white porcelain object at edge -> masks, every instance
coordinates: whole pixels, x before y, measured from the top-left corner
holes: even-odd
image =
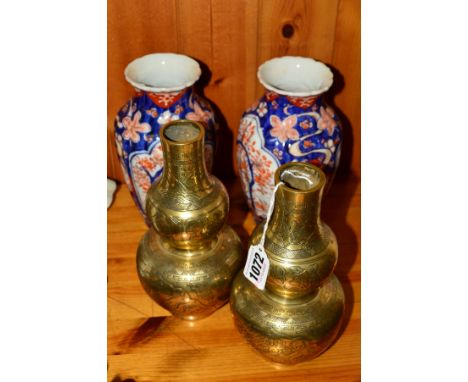
[[[117,187],[116,183],[115,181],[108,178],[107,179],[107,208],[109,208],[112,203],[114,193]]]

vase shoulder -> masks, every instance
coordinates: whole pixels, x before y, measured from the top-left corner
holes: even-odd
[[[295,298],[313,293],[332,273],[336,265],[338,256],[338,247],[336,238],[332,230],[326,224],[322,223],[321,233],[310,240],[300,243],[294,242],[293,231],[290,236],[293,240],[286,243],[272,235],[267,234],[264,246],[270,262],[269,272],[266,283],[267,289],[281,295]],[[257,226],[252,235],[250,241],[249,245],[255,245],[259,243],[262,235],[264,222]]]
[[[163,236],[173,242],[178,242],[178,245],[185,243],[190,247],[194,242],[203,242],[211,239],[223,226],[227,219],[229,208],[229,201],[227,193],[224,187],[219,180],[214,179],[212,187],[206,193],[200,194],[196,194],[189,192],[176,192],[174,188],[169,192],[161,191],[155,187],[155,191],[149,193],[147,200],[146,208],[147,216],[154,228]]]
[[[186,187],[183,180],[178,180],[166,188],[158,187],[158,182],[154,183],[147,196],[147,207],[153,211],[160,208],[176,213],[183,211],[192,211],[201,214],[210,212],[215,209],[221,204],[225,204],[229,206],[228,194],[224,186],[218,179],[213,176],[209,176],[210,182],[209,186],[195,193]]]
[[[336,236],[329,226],[320,220],[316,229],[310,229],[311,233],[303,240],[299,242],[294,240],[294,231],[285,219],[286,223],[281,227],[286,232],[281,232],[281,236],[271,232],[267,231],[266,235],[265,248],[269,256],[280,259],[285,259],[301,261],[314,261],[325,255],[325,253],[332,252],[337,257],[338,248]],[[257,225],[252,233],[249,243],[252,245],[258,244],[261,238],[265,223],[265,220]]]

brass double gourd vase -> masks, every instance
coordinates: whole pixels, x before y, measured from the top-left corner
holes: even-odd
[[[270,262],[270,266],[264,290],[259,289],[240,272],[234,281],[231,293],[231,307],[237,327],[250,344],[263,355],[274,362],[292,364],[312,359],[327,349],[336,337],[342,320],[344,309],[344,293],[340,283],[333,273],[337,260],[338,251],[336,237],[330,228],[320,220],[321,199],[326,179],[324,172],[317,167],[304,163],[292,162],[279,167],[275,173],[275,184],[281,182],[275,196],[274,208],[265,234],[264,249]],[[256,245],[260,242],[265,221],[256,227],[250,239],[250,245]]]
[[[261,290],[248,280],[240,269],[246,263],[239,237],[226,223],[229,207],[228,193],[220,181],[207,172],[204,157],[204,127],[196,122],[180,120],[168,123],[160,131],[165,165],[161,178],[151,185],[146,200],[146,215],[152,225],[140,242],[137,253],[137,270],[142,285],[151,298],[175,316],[183,319],[194,320],[208,316],[227,302],[230,296],[231,307],[236,325],[251,345],[267,358],[275,362],[292,364],[312,359],[328,348],[338,333],[344,310],[344,294],[340,283],[333,273],[337,260],[337,243],[334,233],[320,218],[321,200],[326,179],[323,171],[310,164],[294,162],[279,167],[275,174],[275,182],[278,186],[271,216],[265,232],[264,249],[270,264],[265,289]],[[258,245],[262,238],[265,222],[256,227],[250,239],[250,245]]]
[[[183,319],[194,320],[208,316],[228,301],[233,279],[245,261],[239,237],[226,223],[229,207],[229,199],[225,188],[219,180],[207,172],[204,157],[204,127],[197,122],[178,120],[167,124],[160,131],[165,165],[161,178],[151,185],[146,200],[146,214],[152,226],[140,241],[137,253],[137,270],[142,285],[151,298],[175,316]]]

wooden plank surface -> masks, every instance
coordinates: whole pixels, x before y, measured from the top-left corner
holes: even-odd
[[[331,60],[333,50],[337,5],[339,0],[297,0],[293,1],[273,0],[261,0],[259,8],[259,21],[257,66],[272,58],[282,56],[309,56],[326,63]],[[257,96],[261,95],[264,90],[261,84],[257,80]]]
[[[284,55],[302,55],[322,60],[334,68],[336,82],[331,89],[330,97],[334,105],[345,119],[345,138],[341,167],[342,171],[360,173],[360,0],[174,0],[108,0],[108,171],[109,177],[123,181],[113,141],[113,122],[117,111],[131,96],[133,89],[124,79],[123,70],[130,61],[145,54],[156,52],[175,52],[188,54],[201,61],[203,73],[197,87],[213,104],[222,123],[220,150],[215,162],[214,174],[233,174],[236,166],[233,156],[235,140],[241,115],[262,93],[263,89],[256,77],[257,67],[269,58]]]
[[[360,11],[360,0],[341,0],[338,8],[333,55],[331,65],[334,72],[334,85],[331,90],[329,98],[342,119],[344,140],[341,160],[340,171],[344,172],[353,171],[360,175],[361,163],[361,158],[360,154],[361,146],[361,79],[360,75],[361,71],[360,48],[361,44]]]
[[[108,211],[108,380],[113,382],[134,381],[248,381],[257,380],[280,381],[360,381],[360,184],[359,179],[348,176],[344,178],[338,178],[323,203],[322,216],[335,232],[339,243],[339,260],[335,272],[342,283],[347,299],[344,324],[339,337],[332,347],[317,359],[294,366],[283,366],[271,363],[260,356],[247,344],[234,327],[228,304],[208,318],[192,323],[176,319],[149,298],[140,285],[136,271],[135,255],[138,242],[145,231],[146,227],[125,185],[119,186],[114,203]],[[230,193],[231,207],[229,222],[238,233],[245,245],[255,224],[251,214],[247,211],[238,180],[225,183]]]
[[[211,37],[213,50],[212,66],[210,69],[212,73],[212,78],[206,93],[211,103],[215,105],[215,111],[220,120],[219,142],[215,164],[213,171],[217,174],[228,172],[228,176],[232,174],[236,166],[235,157],[235,144],[240,118],[244,110],[254,102],[256,97],[255,91],[256,87],[256,45],[258,1],[252,1],[212,0],[212,33]]]

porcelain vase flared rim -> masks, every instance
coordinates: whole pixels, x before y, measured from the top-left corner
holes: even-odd
[[[329,90],[333,82],[333,74],[329,67],[323,63],[308,57],[294,56],[284,56],[282,57],[277,57],[267,61],[260,65],[257,71],[257,77],[260,82],[266,89],[282,95],[297,97],[302,97],[319,95]]]
[[[153,53],[138,58],[129,63],[124,71],[125,78],[129,83],[137,89],[155,93],[163,93],[176,92],[191,86],[201,77],[201,68],[197,61],[185,55],[172,53]]]

